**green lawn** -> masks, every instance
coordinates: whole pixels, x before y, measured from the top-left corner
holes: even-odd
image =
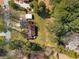
[[[48,45],[53,46],[53,44],[50,40],[50,38],[51,34],[47,31],[46,27],[47,21],[46,20],[41,18],[41,17],[34,13],[35,18],[34,21],[35,21],[38,28],[38,37],[33,41],[39,44],[47,46]]]

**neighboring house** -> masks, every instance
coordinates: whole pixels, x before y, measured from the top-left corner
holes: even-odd
[[[75,33],[74,32],[70,33],[67,33],[65,37],[64,41],[66,44],[66,48],[69,48],[71,50],[76,50],[74,49],[78,48],[79,44],[79,33]]]
[[[33,51],[29,54],[28,59],[45,59],[45,56],[44,52],[40,51]]]
[[[22,7],[26,9],[30,8],[30,4],[25,2],[23,1],[25,0],[14,0],[14,3],[20,6],[21,7]]]

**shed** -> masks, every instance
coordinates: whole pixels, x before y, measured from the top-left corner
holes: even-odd
[[[31,21],[32,17],[33,19],[32,14],[26,14],[25,17],[26,19],[30,19]]]

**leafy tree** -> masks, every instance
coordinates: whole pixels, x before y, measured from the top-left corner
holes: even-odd
[[[64,53],[64,46],[63,45],[59,45],[58,48],[60,53]]]
[[[34,0],[34,1],[30,3],[30,5],[34,10],[35,14],[36,13],[43,18],[46,18],[49,14],[49,10],[47,10],[44,2],[42,1],[41,0],[38,4],[38,1]]]
[[[18,7],[14,2],[13,0],[10,0],[9,3],[10,6],[15,9],[18,9]]]
[[[34,43],[30,43],[29,49],[30,47],[32,51],[39,51],[43,50],[41,46],[38,44]]]
[[[39,9],[39,10],[38,14],[43,18],[47,18],[45,17],[49,16],[49,11],[50,10],[46,9],[46,6],[44,2],[42,1],[40,1],[38,5]]]
[[[37,0],[33,0],[30,4],[30,5],[34,10],[35,13],[38,13],[38,1]]]
[[[39,4],[39,11],[42,12],[44,11],[46,7],[44,2],[42,1],[40,1]]]
[[[79,12],[75,12],[75,10],[78,10],[79,9],[79,1],[78,0],[73,0],[72,2],[71,0],[62,0],[61,3],[60,3],[56,7],[54,11],[54,17],[57,18],[61,23],[62,24],[62,28],[60,29],[61,30],[60,33],[61,33],[61,31],[64,31],[64,33],[68,32],[68,31],[73,31],[76,30],[77,27],[77,31],[79,27],[77,22],[78,22],[78,15],[79,15]],[[73,24],[73,26],[71,24]],[[73,27],[74,27],[74,30]],[[60,35],[60,34],[59,35]]]
[[[17,49],[22,48],[23,42],[18,40],[13,40],[15,41],[11,41],[9,44],[9,48],[12,49]]]
[[[9,43],[9,48],[13,50],[16,49],[20,49],[23,53],[24,55],[28,54],[32,51],[38,51],[42,50],[42,47],[38,44],[33,43],[28,41],[26,42],[19,40],[14,40]]]
[[[58,40],[59,44],[60,42],[63,43],[63,40],[60,38],[62,37],[67,33],[72,31],[77,32],[79,32],[79,22],[78,24],[79,20],[79,0],[71,0],[73,1],[69,0],[61,0],[61,2],[56,5],[53,13],[53,17],[56,19],[54,21],[52,18],[53,22],[51,22],[47,25],[50,25],[47,27],[49,32],[53,34],[53,33],[59,38]],[[52,40],[53,40],[53,39],[52,38]]]

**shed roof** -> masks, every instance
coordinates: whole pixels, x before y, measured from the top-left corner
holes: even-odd
[[[25,17],[27,19],[32,19],[32,14],[26,14]]]

